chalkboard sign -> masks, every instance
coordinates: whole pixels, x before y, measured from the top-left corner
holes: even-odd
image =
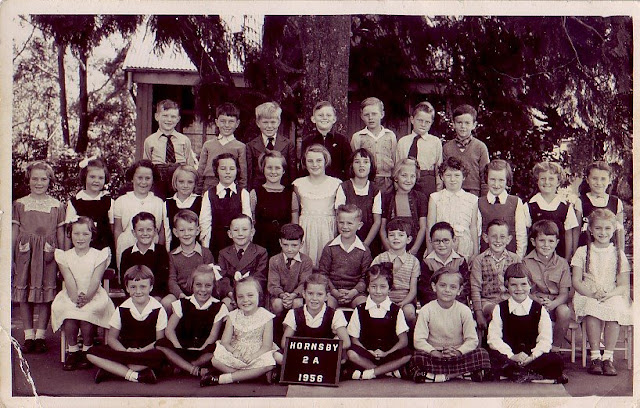
[[[338,339],[310,338],[301,337],[288,337],[285,348],[280,382],[285,383],[311,385],[338,386],[339,378],[340,362],[342,354],[342,341]]]

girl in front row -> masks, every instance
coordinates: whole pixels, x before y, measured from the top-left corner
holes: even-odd
[[[369,295],[366,302],[356,307],[351,317],[347,330],[351,338],[351,346],[347,353],[348,359],[359,368],[352,372],[351,378],[365,380],[372,379],[385,374],[399,378],[401,377],[400,369],[409,361],[411,353],[408,347],[408,334],[409,328],[406,323],[403,311],[389,299],[388,294],[393,281],[393,264],[388,262],[371,266],[366,272],[365,279],[368,289]]]
[[[270,372],[275,367],[274,352],[277,348],[273,342],[273,314],[258,305],[263,294],[261,284],[254,277],[246,277],[236,282],[235,289],[235,300],[238,308],[229,313],[221,340],[217,342],[213,357],[211,361],[213,367],[224,374],[217,376],[208,374],[201,379],[200,387],[244,381],[260,377]]]
[[[111,252],[108,246],[100,250],[89,247],[96,235],[96,228],[91,218],[83,216],[77,217],[68,224],[67,230],[74,248],[64,251],[56,248],[54,255],[64,280],[64,289],[57,295],[52,304],[52,326],[54,333],[63,325],[65,335],[68,342],[68,355],[63,366],[63,370],[70,371],[80,368],[89,368],[89,363],[86,358],[86,352],[91,348],[96,325],[109,328],[109,320],[115,309],[113,304],[106,291],[101,285],[104,272],[111,258]],[[79,327],[82,333],[83,342],[82,349],[77,343],[78,331]]]
[[[630,268],[627,258],[614,237],[616,232],[617,222],[616,215],[608,209],[596,209],[588,216],[589,233],[587,245],[578,248],[572,259],[572,282],[576,292],[573,301],[577,320],[585,319],[587,336],[591,351],[591,359],[588,369],[589,374],[613,376],[617,375],[613,362],[613,351],[618,339],[620,325],[633,325],[633,319],[631,303],[629,298]],[[601,357],[600,345],[601,333],[604,324],[604,352]]]
[[[192,273],[188,283],[193,295],[182,298],[172,303],[172,312],[165,331],[165,337],[157,341],[156,348],[162,351],[173,364],[197,377],[201,377],[207,374],[209,370],[206,366],[210,361],[224,320],[228,314],[228,310],[225,304],[212,296],[215,286],[215,274],[212,265],[200,265]]]

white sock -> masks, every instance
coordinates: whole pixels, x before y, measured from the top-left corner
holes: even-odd
[[[35,336],[36,339],[45,339],[45,335],[46,331],[45,329],[36,329]]]
[[[362,378],[363,380],[367,380],[376,378],[374,371],[374,369],[367,369],[362,372]]]
[[[608,360],[613,361],[613,351],[611,350],[607,350],[605,349],[603,353],[602,359],[604,360]]]
[[[232,377],[233,376],[229,373],[226,373],[219,376],[219,384],[230,384],[233,382]]]
[[[600,359],[601,357],[600,351],[598,350],[591,350],[590,355],[591,360]]]
[[[85,352],[89,350],[92,346],[93,345],[89,345],[83,344],[82,349],[83,352]]]
[[[78,352],[80,349],[79,345],[75,344],[77,345],[69,345],[68,347],[68,351],[71,353]]]
[[[427,373],[427,378],[429,382],[440,383],[445,382],[449,379],[447,375],[445,374],[439,374]]]
[[[25,340],[31,340],[35,339],[35,330],[33,329],[26,329],[24,330]]]
[[[353,374],[352,375],[352,379],[356,380],[360,380],[362,376],[362,372],[359,370],[354,370]]]
[[[138,372],[137,372],[133,370],[129,369],[125,376],[125,379],[132,382],[138,382]]]

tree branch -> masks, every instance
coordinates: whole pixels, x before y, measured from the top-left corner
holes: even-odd
[[[25,42],[22,48],[13,58],[13,61],[14,63],[25,50],[30,41],[34,34],[36,28],[33,26],[32,25],[32,30],[29,36]]]
[[[566,17],[562,17],[562,25],[571,46],[573,50],[579,65],[582,66],[578,53],[576,49],[569,33],[566,26]]]
[[[595,33],[600,39],[604,44],[605,40],[603,36],[592,26],[584,22],[578,18],[572,16],[568,18],[570,18],[575,21],[584,26]]]

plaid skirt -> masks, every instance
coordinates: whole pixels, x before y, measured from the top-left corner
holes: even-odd
[[[416,350],[409,363],[409,367],[408,371],[410,376],[413,377],[417,371],[421,371],[436,374],[447,374],[451,376],[457,376],[482,369],[490,369],[491,366],[488,352],[482,348],[478,348],[470,352],[454,358],[445,358],[433,357],[428,353]]]

